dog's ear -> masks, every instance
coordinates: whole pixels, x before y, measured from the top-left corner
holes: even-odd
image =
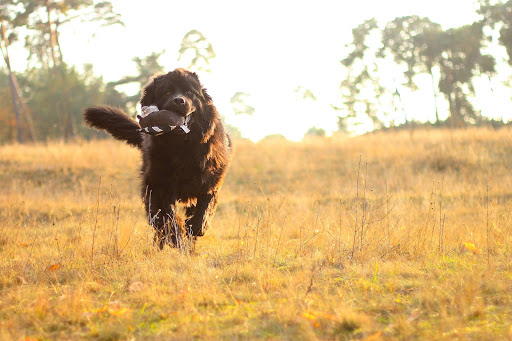
[[[206,88],[202,88],[202,94],[205,100],[205,103],[208,105],[212,105],[213,103],[211,96],[207,93],[207,89]]]
[[[216,123],[217,123],[215,119],[211,119],[210,121],[209,119],[206,125],[206,128],[203,134],[201,143],[206,143],[212,136],[214,133],[216,127]],[[213,110],[215,110],[215,115],[217,114],[216,111],[216,110],[213,106]]]
[[[140,101],[142,106],[149,106],[153,104],[154,104],[156,96],[155,91],[156,90],[155,79],[151,79],[148,83],[144,88],[142,93],[142,97]]]
[[[210,96],[207,92],[205,88],[202,89],[202,94],[205,100],[205,105],[203,108],[202,113],[204,116],[204,124],[203,137],[202,142],[204,143],[210,139],[214,133],[218,119],[219,119],[219,115],[216,108],[213,104],[212,98]]]

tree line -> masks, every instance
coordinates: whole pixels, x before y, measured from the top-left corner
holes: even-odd
[[[471,24],[445,30],[438,24],[429,19],[416,16],[398,17],[382,26],[374,19],[366,20],[352,31],[353,41],[346,47],[350,50],[340,63],[348,70],[347,75],[340,85],[343,105],[336,107],[342,113],[338,118],[339,129],[344,129],[349,121],[364,117],[371,120],[375,129],[383,127],[401,112],[406,123],[410,124],[414,116],[404,112],[402,97],[404,91],[415,92],[418,88],[419,75],[429,76],[435,117],[433,124],[456,127],[482,123],[487,120],[475,107],[472,101],[475,97],[475,80],[491,79],[496,76],[497,64],[502,62],[489,52],[491,46],[500,46],[505,48],[508,54],[508,64],[512,65],[512,1],[492,3],[488,0],[479,0],[478,5],[478,13],[481,19]],[[442,99],[448,102],[448,118],[442,120],[439,109]],[[393,73],[393,79],[389,79],[390,69]]]
[[[165,51],[153,52],[143,58],[137,57],[133,58],[136,68],[136,73],[111,82],[104,82],[102,78],[94,75],[92,65],[85,64],[82,71],[65,63],[59,39],[60,33],[73,23],[79,21],[100,23],[99,27],[114,25],[124,25],[119,14],[114,11],[111,1],[93,0],[0,0],[0,48],[4,62],[5,68],[0,68],[0,143],[15,141],[19,142],[54,139],[71,139],[77,137],[105,136],[104,134],[84,127],[81,115],[83,108],[93,103],[105,103],[133,113],[140,96],[140,92],[130,96],[116,89],[119,85],[138,83],[140,90],[153,74],[164,72],[164,68],[158,61]],[[179,60],[187,64],[190,69],[209,72],[210,61],[215,57],[213,46],[203,34],[196,30],[191,30],[183,37],[179,51]],[[25,72],[15,73],[12,69],[8,51],[14,42],[21,43],[22,38],[29,55]],[[233,136],[240,136],[240,132],[234,127],[227,125]],[[233,101],[243,105],[242,100],[236,93]],[[246,110],[252,108],[247,105],[240,110]]]
[[[509,56],[508,63],[512,65],[512,1],[492,3],[488,0],[480,0],[478,11],[482,19],[472,24],[446,30],[430,19],[413,16],[399,17],[381,26],[375,19],[367,20],[352,30],[353,41],[347,46],[349,52],[340,62],[348,72],[340,87],[343,104],[335,108],[340,111],[338,126],[341,131],[353,120],[363,116],[371,120],[377,129],[385,126],[390,117],[403,110],[402,93],[405,89],[415,92],[419,75],[430,76],[435,112],[435,123],[456,126],[481,123],[485,119],[472,104],[475,93],[474,80],[481,77],[493,78],[496,74],[497,58],[486,51],[490,45],[497,44],[504,47]],[[116,89],[119,85],[137,83],[142,86],[152,74],[164,71],[158,60],[164,51],[152,53],[142,58],[134,58],[136,73],[111,82],[104,82],[102,78],[94,75],[92,65],[85,65],[81,71],[65,62],[60,43],[60,33],[77,21],[96,22],[99,28],[111,25],[124,25],[119,14],[114,11],[110,1],[94,0],[0,0],[0,48],[4,64],[0,71],[0,142],[57,139],[69,139],[79,136],[89,137],[98,133],[84,127],[81,121],[81,110],[92,103],[107,103],[132,113],[141,94],[130,96]],[[179,51],[180,59],[188,61],[191,69],[209,71],[209,61],[216,56],[212,45],[200,31],[193,30],[184,35]],[[12,45],[23,43],[28,54],[27,71],[15,73],[12,69],[9,52]],[[236,114],[252,115],[256,110],[250,104],[250,95],[243,92],[236,92],[230,100]],[[449,117],[443,120],[438,109],[442,100],[448,101]],[[392,82],[383,78],[383,69],[394,69],[396,77]],[[296,90],[302,97],[316,99],[310,91],[300,87]],[[319,130],[311,130],[308,134],[326,134]],[[230,127],[235,135],[241,134],[235,128]],[[409,116],[404,121],[412,121],[413,117]]]
[[[86,65],[83,72],[78,72],[76,68],[68,66],[65,62],[60,43],[60,32],[76,21],[97,22],[103,25],[123,25],[119,14],[115,13],[109,1],[75,0],[60,1],[44,0],[0,0],[0,48],[5,65],[0,71],[0,142],[16,140],[20,142],[53,138],[68,138],[85,133],[80,122],[80,113],[86,103],[107,102],[122,106],[126,96],[116,91],[108,91],[101,78],[94,76],[90,65]],[[24,47],[28,52],[27,71],[15,74],[12,68],[9,54],[11,45],[24,39]]]

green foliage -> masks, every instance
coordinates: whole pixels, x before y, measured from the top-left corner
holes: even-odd
[[[286,137],[284,135],[280,134],[272,134],[264,137],[261,141],[272,142],[272,141],[277,142],[282,142],[286,141]]]
[[[512,66],[512,1],[499,2],[492,5],[490,0],[480,0],[480,7],[478,11],[484,18],[481,22],[493,28],[499,28],[499,41],[501,45],[505,47],[509,57],[508,63]]]
[[[17,0],[17,6],[23,6],[22,16],[25,20],[24,24],[28,34],[25,41],[25,46],[30,53],[29,60],[33,62],[38,66],[55,66],[61,64],[64,60],[59,42],[60,30],[68,24],[79,21],[84,22],[98,22],[103,26],[119,24],[123,25],[119,14],[113,11],[113,7],[110,1],[76,0],[50,0],[46,1],[30,0]]]
[[[315,127],[312,127],[308,129],[309,130],[305,133],[305,137],[325,137],[326,135],[326,133],[324,129]]]
[[[395,62],[406,66],[405,76],[407,80],[406,86],[414,90],[418,88],[413,79],[418,72],[425,71],[431,73],[433,65],[440,54],[440,49],[435,43],[441,30],[441,26],[431,21],[427,18],[421,18],[417,16],[409,16],[405,17],[396,18],[392,21],[388,22],[382,32],[382,46],[377,53],[378,56],[385,57],[387,53],[392,56]]]
[[[200,71],[201,70],[209,72],[209,65],[211,60],[216,56],[212,45],[202,33],[196,30],[192,30],[184,35],[179,52],[179,60],[185,59],[184,60],[188,61],[188,69]]]
[[[300,99],[307,100],[316,101],[317,99],[317,98],[313,92],[309,89],[305,88],[302,86],[298,86],[294,91],[298,96]]]
[[[102,79],[94,76],[92,72],[92,66],[86,66],[83,75],[74,68],[63,64],[54,69],[32,69],[19,80],[29,107],[33,109],[33,116],[36,123],[35,128],[40,136],[48,139],[68,139],[78,135],[88,136],[92,133],[90,129],[86,129],[82,122],[82,109],[94,103],[103,103],[108,104],[126,109],[124,95],[114,90],[105,91],[105,85]]]
[[[387,95],[387,89],[381,84],[380,77],[379,66],[375,57],[377,51],[375,45],[371,43],[373,38],[380,33],[376,19],[374,18],[364,22],[356,28],[352,30],[353,39],[352,43],[347,46],[351,51],[340,63],[348,69],[348,73],[346,77],[342,82],[340,86],[345,110],[344,116],[340,116],[340,121],[356,120],[362,115],[368,117],[373,122],[373,126],[377,129],[383,127],[383,121],[387,114],[384,110],[381,100]]]
[[[107,83],[107,92],[115,92],[115,87],[122,85],[133,83],[138,83],[140,86],[140,90],[151,77],[164,71],[164,67],[159,64],[158,60],[165,51],[166,50],[159,52],[153,52],[144,58],[136,57],[133,60],[136,64],[137,75],[131,76],[126,76],[117,81]],[[133,108],[141,97],[141,89],[136,95],[125,97],[123,104],[131,108]]]
[[[388,23],[381,30],[374,19],[368,20],[353,30],[353,41],[349,46],[352,50],[341,62],[348,70],[347,77],[341,82],[341,90],[344,103],[345,115],[340,117],[340,123],[346,124],[347,119],[365,116],[372,120],[375,128],[383,127],[383,119],[390,107],[397,111],[396,101],[401,104],[400,87],[407,87],[412,91],[419,90],[414,78],[420,74],[429,74],[432,80],[436,117],[439,121],[437,90],[444,95],[449,105],[451,125],[463,125],[477,123],[482,119],[470,101],[476,95],[473,83],[474,77],[483,74],[491,77],[495,72],[496,61],[494,57],[482,53],[486,38],[483,32],[484,21],[478,22],[460,27],[443,31],[440,25],[428,19],[415,16],[398,17]],[[405,83],[401,84],[399,75],[393,76],[395,84],[383,83],[379,69],[385,68],[389,74],[390,60],[402,71]],[[492,12],[497,9],[490,5],[484,9],[487,18],[503,18]],[[501,39],[507,39],[505,34]],[[435,83],[436,77],[440,81]]]
[[[345,67],[349,67],[353,65],[355,61],[363,59],[368,48],[368,46],[366,43],[367,38],[374,30],[378,29],[377,22],[378,21],[374,18],[367,20],[352,30],[353,42],[347,46],[352,48],[352,50],[347,57],[342,60],[341,62]]]
[[[0,143],[2,143],[15,140],[16,136],[16,123],[13,105],[11,98],[10,82],[8,73],[5,69],[0,69]]]
[[[69,138],[81,133],[90,134],[81,128],[81,111],[84,106],[99,102],[125,107],[126,101],[125,96],[110,88],[107,95],[102,79],[92,76],[92,66],[85,66],[84,74],[80,74],[73,68],[69,68],[64,62],[59,42],[59,31],[68,23],[77,21],[98,22],[103,25],[122,24],[120,16],[113,11],[111,1],[75,0],[49,0],[45,1],[31,0],[0,0],[0,14],[1,34],[0,47],[7,70],[11,71],[8,52],[10,44],[18,39],[18,32],[21,28],[25,36],[25,46],[29,53],[29,61],[36,66],[20,76],[23,87],[18,87],[16,78],[12,73],[12,81],[7,88],[4,83],[4,74],[1,75],[0,90],[2,102],[6,102],[8,89],[12,95],[10,103],[1,103],[3,108],[7,108],[16,114],[10,115],[0,112],[0,119],[8,129],[2,129],[2,142],[12,140],[12,117],[16,117],[14,124],[18,130],[17,139],[21,143],[23,135],[31,135],[34,140],[37,131],[40,138]],[[22,133],[29,128],[30,134]],[[23,120],[19,112],[23,112]],[[35,124],[31,123],[33,117]]]
[[[240,129],[232,125],[224,123],[224,126],[227,132],[232,140],[238,139],[242,139],[242,135]]]
[[[439,84],[439,89],[446,97],[449,103],[452,123],[459,125],[466,123],[475,123],[479,119],[479,115],[474,109],[468,98],[476,94],[472,81],[474,76],[480,72],[490,74],[494,72],[494,58],[490,56],[481,54],[483,38],[483,24],[480,22],[463,26],[458,28],[447,30],[440,41],[442,48],[442,58],[439,59],[441,74],[441,78]]]
[[[242,114],[250,116],[254,114],[255,110],[255,108],[247,103],[250,99],[250,95],[246,93],[242,92],[236,92],[232,97],[230,101],[232,106],[235,113],[235,115],[242,115]]]
[[[0,21],[3,27],[6,31],[8,36],[8,41],[10,45],[18,39],[18,34],[17,29],[27,23],[28,14],[24,6],[20,1],[10,0],[0,0]]]

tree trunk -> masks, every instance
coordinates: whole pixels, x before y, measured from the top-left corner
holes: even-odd
[[[435,112],[436,122],[435,120],[436,125],[439,121],[439,119],[438,103],[437,99],[436,86],[433,73],[432,68],[430,68],[430,72],[432,84],[433,96],[434,98]]]
[[[23,117],[27,123],[30,135],[31,141],[34,141],[33,142],[37,140],[37,136],[35,131],[34,124],[30,111],[25,102],[23,97],[22,92],[16,77],[15,77],[13,73],[13,79],[16,92],[22,109],[21,112],[23,113]]]
[[[453,92],[451,92],[448,96],[449,105],[450,117],[451,128],[454,129],[455,125],[455,117],[453,116],[457,115],[455,113],[456,110],[455,105],[455,101]]]
[[[54,68],[55,67],[59,64],[56,54],[56,50],[57,40],[56,35],[51,18],[51,0],[47,0],[46,2],[46,6],[48,18],[48,26],[50,34],[51,54]]]
[[[17,141],[22,144],[23,140],[21,122],[20,113],[16,94],[15,81],[14,75],[11,68],[8,52],[9,42],[6,33],[4,20],[2,20],[0,24],[1,24],[1,31],[2,39],[4,43],[5,47],[5,53],[3,49],[2,50],[3,57],[8,69],[10,82],[11,96],[12,101],[15,114],[15,118],[17,130]]]
[[[59,53],[59,64],[63,64],[63,56],[61,47],[59,39],[59,20],[57,20],[57,21],[55,24],[55,28],[54,32],[56,41],[56,45]]]
[[[12,100],[15,113],[17,132],[17,139],[18,143],[23,143],[23,138],[22,131],[20,114],[18,104],[15,87],[14,79],[14,75],[9,66],[8,70],[9,70],[11,94],[11,98]]]
[[[460,94],[461,90],[455,87],[452,91],[449,97],[450,116],[451,124],[452,128],[465,126],[465,123],[462,111],[462,107],[460,98]]]

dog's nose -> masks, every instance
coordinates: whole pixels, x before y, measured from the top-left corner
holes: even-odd
[[[178,96],[173,99],[173,102],[178,105],[185,105],[186,102],[184,98],[180,96]]]

